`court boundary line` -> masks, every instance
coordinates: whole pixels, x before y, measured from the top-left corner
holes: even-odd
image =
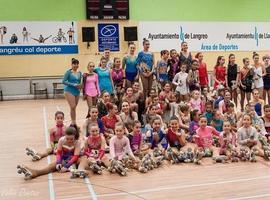
[[[233,180],[220,181],[204,183],[195,184],[183,185],[178,185],[167,187],[160,187],[149,189],[132,191],[128,191],[128,193],[124,193],[124,192],[111,193],[96,195],[99,197],[107,197],[120,196],[131,194],[140,194],[154,192],[158,192],[166,190],[181,189],[191,188],[196,187],[201,187],[215,185],[220,185],[225,184],[242,182],[249,181],[257,180],[266,179],[270,178],[270,174],[269,176],[264,176],[249,178],[231,179]],[[71,200],[86,199],[89,197],[85,196],[80,196],[82,197],[75,197],[67,198],[69,197],[61,198],[63,200]],[[237,199],[231,199],[234,200],[239,200]]]
[[[97,200],[97,196],[94,190],[89,178],[87,176],[86,178],[85,176],[84,181],[87,186],[88,190],[89,191],[91,195],[93,200]],[[57,104],[56,109],[57,107],[57,111],[60,111],[60,108]]]
[[[46,106],[43,106],[43,116],[44,128],[45,140],[46,144],[46,148],[49,148],[50,146],[48,137],[49,137],[48,131],[47,116]],[[48,176],[49,191],[50,195],[50,200],[55,200],[55,193],[54,189],[53,178],[52,173],[49,173]],[[51,159],[50,156],[47,156],[47,163],[49,164],[51,163]]]
[[[231,198],[227,200],[243,200],[247,199],[260,198],[266,197],[270,196],[270,193],[266,193],[266,194],[257,195],[251,196],[247,196],[243,197]]]

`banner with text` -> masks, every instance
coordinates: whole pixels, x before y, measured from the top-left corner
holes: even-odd
[[[47,22],[37,21],[35,22],[0,22],[0,55],[17,55],[40,54],[78,54],[77,31],[77,26],[76,22],[69,21],[61,22]]]
[[[157,52],[166,49],[173,49],[180,50],[180,43],[184,41],[188,43],[190,51],[251,51],[270,50],[270,23],[258,22],[183,22],[140,22],[138,30],[140,48],[142,48],[142,42],[144,37],[150,41],[151,51]]]

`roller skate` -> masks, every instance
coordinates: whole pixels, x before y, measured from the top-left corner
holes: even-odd
[[[171,163],[174,164],[179,163],[178,156],[173,150],[172,148],[168,148],[167,150],[168,158],[169,158]]]
[[[186,163],[190,163],[194,162],[194,154],[191,148],[188,148],[186,154],[186,159],[183,161]]]
[[[31,149],[27,147],[26,150],[26,155],[31,156],[32,157],[32,161],[37,161],[41,159],[41,158],[34,149]]]
[[[102,167],[100,167],[100,164],[99,166],[97,162],[90,162],[89,165],[90,169],[92,170],[94,174],[98,174],[101,175],[102,173]]]
[[[83,178],[83,179],[87,177],[88,175],[85,170],[82,170],[72,169],[70,170],[72,174],[70,178],[72,179],[79,178]]]
[[[257,162],[256,156],[257,152],[257,150],[253,148],[250,153],[250,160],[249,158],[250,162]]]
[[[25,177],[24,178],[25,180],[29,180],[32,179],[32,172],[25,167],[26,166],[21,165],[17,165],[17,172],[18,174],[22,174],[23,173]]]
[[[228,163],[228,157],[224,155],[221,155],[213,158],[214,163]]]
[[[236,149],[233,149],[231,153],[231,162],[239,162],[239,155]]]
[[[212,157],[213,155],[213,151],[211,149],[207,148],[205,148],[204,151],[204,157]]]
[[[201,164],[201,160],[202,160],[204,154],[202,149],[196,149],[198,150],[194,151],[194,159],[193,160],[194,164],[200,165]]]
[[[126,176],[127,174],[127,169],[124,167],[122,162],[118,160],[114,159],[111,162],[111,164],[109,168],[107,169],[112,173],[117,173],[122,176]]]

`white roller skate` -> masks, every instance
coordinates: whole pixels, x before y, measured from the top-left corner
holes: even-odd
[[[22,174],[23,173],[25,177],[23,178],[26,180],[32,179],[32,172],[25,167],[26,166],[21,165],[17,165],[17,172],[18,174]]]
[[[72,179],[77,178],[83,178],[83,179],[87,177],[88,175],[85,170],[83,170],[71,169],[70,171],[72,174],[70,178]]]
[[[32,161],[37,161],[41,159],[41,158],[34,149],[31,149],[27,147],[26,150],[26,155],[31,156],[32,157]]]

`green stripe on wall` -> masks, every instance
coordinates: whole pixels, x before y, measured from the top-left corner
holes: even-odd
[[[270,14],[270,0],[184,0],[130,0],[130,17],[132,20],[143,21],[270,21],[269,12]],[[48,20],[81,20],[86,19],[85,0],[0,0],[0,21],[18,21],[41,20],[45,21]]]

